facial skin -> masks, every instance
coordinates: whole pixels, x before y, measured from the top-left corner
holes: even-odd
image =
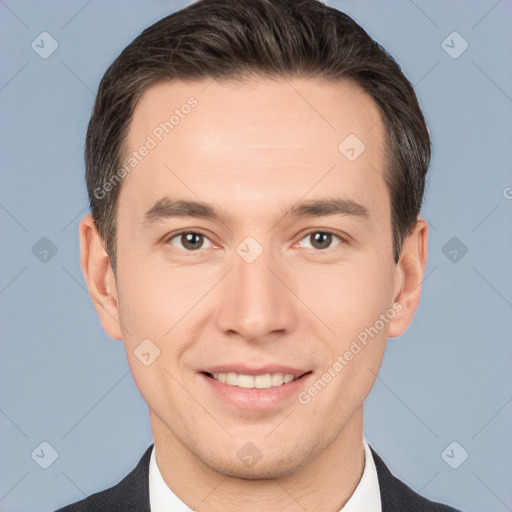
[[[383,176],[385,165],[384,129],[376,103],[354,85],[304,79],[282,80],[261,79],[244,82],[177,82],[154,85],[144,93],[136,108],[127,141],[128,153],[140,147],[155,128],[193,95],[199,104],[124,178],[118,200],[116,277],[90,215],[81,220],[82,268],[105,331],[113,338],[123,340],[133,377],[149,408],[158,465],[166,483],[187,505],[200,511],[313,510],[338,511],[346,502],[359,482],[364,467],[362,406],[379,370],[388,337],[400,336],[408,326],[418,305],[427,252],[427,225],[421,218],[406,241],[398,265],[393,262],[390,198]],[[213,366],[239,363],[255,369],[270,364],[290,366],[311,373],[293,384],[306,391],[349,347],[358,334],[375,323],[397,301],[402,309],[306,406],[297,401],[297,393],[265,409],[223,401],[202,371]],[[145,214],[163,198],[209,203],[221,219],[183,216],[145,219]],[[340,214],[317,216],[285,215],[298,202],[335,199],[351,201],[366,209],[368,215]],[[356,134],[367,148],[355,161],[349,161],[337,148],[349,134]],[[143,365],[133,351],[147,337],[162,351],[150,366]],[[249,264],[236,249],[247,237],[253,237],[263,252]],[[248,468],[236,454],[250,441],[262,455],[255,465]],[[204,234],[202,247],[194,250],[184,246],[180,230]],[[332,242],[315,242],[314,233],[333,233]],[[255,247],[242,244],[253,255]]]

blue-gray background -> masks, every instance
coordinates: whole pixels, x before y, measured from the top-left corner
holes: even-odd
[[[110,340],[101,329],[79,268],[78,221],[87,210],[82,155],[86,126],[99,80],[111,61],[142,29],[184,5],[186,1],[24,1],[0,0],[1,56],[0,87],[1,161],[0,223],[2,228],[0,290],[2,318],[0,424],[1,456],[0,511],[48,511],[116,483],[133,467],[152,440],[146,407],[130,375],[122,343]],[[511,347],[512,161],[512,76],[509,53],[512,46],[512,3],[505,1],[331,1],[327,3],[349,13],[395,56],[416,89],[430,128],[434,150],[424,214],[430,224],[430,252],[421,305],[412,326],[401,339],[390,340],[380,376],[366,403],[365,436],[397,475],[427,497],[449,503],[467,511],[512,511],[512,404]],[[44,60],[30,45],[45,30],[59,43],[56,51]],[[48,469],[41,469],[40,446],[47,441],[59,456]],[[470,46],[456,59],[465,42],[452,32],[457,31]],[[52,452],[43,444],[46,458]]]

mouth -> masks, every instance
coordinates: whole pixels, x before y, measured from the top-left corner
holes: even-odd
[[[198,373],[201,377],[200,384],[206,396],[211,396],[222,407],[228,406],[228,410],[232,410],[233,406],[238,412],[243,411],[249,414],[254,413],[260,414],[262,413],[275,414],[292,404],[294,399],[302,389],[308,386],[314,377],[314,371],[303,368],[275,363],[261,364],[257,366],[244,363],[225,363],[201,369]]]
[[[283,386],[300,379],[313,372],[309,371],[302,373],[282,373],[278,372],[270,373],[264,373],[255,375],[232,372],[218,372],[214,373],[206,372],[201,372],[206,376],[218,382],[229,386],[247,389],[266,389]]]

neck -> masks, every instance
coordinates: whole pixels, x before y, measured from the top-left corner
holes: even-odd
[[[283,512],[302,510],[319,510],[331,512],[337,512],[343,507],[355,490],[362,476],[364,468],[363,419],[361,407],[351,418],[342,432],[326,447],[298,470],[284,477],[254,480],[234,477],[215,470],[182,444],[151,410],[150,415],[155,447],[155,454],[160,472],[168,487],[189,507],[205,512],[227,512],[243,510],[247,512],[260,512],[268,510],[279,510]]]

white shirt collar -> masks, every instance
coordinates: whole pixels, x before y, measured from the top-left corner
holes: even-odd
[[[365,465],[362,477],[354,492],[348,501],[339,512],[382,512],[379,483],[377,472],[373,457],[367,442],[363,438],[363,444],[365,452]]]
[[[365,465],[362,477],[354,492],[346,504],[339,512],[381,512],[381,505],[380,492],[377,473],[372,454],[366,440],[362,439],[365,452]],[[151,453],[149,472],[149,484],[150,506],[151,512],[190,512],[191,509],[179,499],[167,485],[162,476],[158,467],[154,447]]]

